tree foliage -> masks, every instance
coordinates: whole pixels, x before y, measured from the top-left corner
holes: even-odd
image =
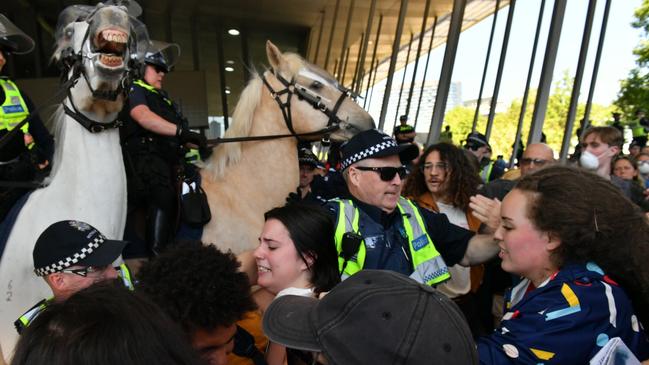
[[[637,109],[649,110],[649,0],[643,0],[641,6],[637,8],[634,14],[635,20],[630,24],[635,28],[642,30],[642,38],[632,53],[637,56],[636,63],[636,67],[630,71],[626,79],[621,81],[620,90],[614,104],[623,112],[624,118],[629,119],[635,118],[634,114]]]
[[[559,154],[564,135],[573,83],[572,79],[565,70],[562,79],[556,82],[549,98],[542,132],[546,135],[547,143],[554,149],[556,157]],[[495,115],[490,141],[493,151],[493,156],[502,155],[508,159],[512,152],[522,103],[522,99],[516,99],[509,106],[507,110]],[[453,140],[455,144],[461,144],[471,130],[474,109],[460,106],[449,110],[446,114],[444,123],[451,126],[453,133]],[[593,103],[589,119],[592,125],[601,125],[605,124],[613,110],[612,106],[603,106]],[[536,90],[531,90],[528,99],[522,130],[522,141],[526,145],[532,117],[536,95]],[[578,104],[575,125],[572,134],[571,146],[576,145],[577,141],[575,130],[584,114],[586,104]],[[485,133],[488,116],[479,116],[477,127],[478,132]]]

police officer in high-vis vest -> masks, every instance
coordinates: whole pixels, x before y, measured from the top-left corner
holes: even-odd
[[[142,210],[146,217],[145,247],[135,247],[127,253],[132,258],[145,258],[160,251],[174,239],[177,213],[178,197],[177,187],[184,163],[185,145],[206,149],[206,139],[203,135],[191,131],[186,120],[176,105],[162,88],[162,82],[166,74],[170,71],[180,51],[177,45],[153,41],[151,46],[144,59],[142,78],[134,82],[129,92],[128,101],[122,112],[124,123],[121,133],[128,183],[129,215]]]
[[[34,272],[38,276],[43,278],[52,291],[53,296],[37,303],[13,323],[20,334],[50,303],[64,301],[77,292],[96,283],[112,280],[118,280],[129,289],[133,290],[130,273],[125,265],[113,266],[127,244],[125,241],[108,240],[102,233],[88,223],[71,220],[67,220],[54,223],[41,233],[33,249]]]
[[[38,116],[34,115],[30,121],[22,126],[18,132],[0,149],[0,181],[11,182],[32,182],[35,178],[37,165],[45,167],[52,158],[54,144],[53,139]],[[35,108],[33,104],[24,92],[21,92],[16,83],[6,76],[0,76],[0,140],[31,114]],[[23,54],[31,52],[34,47],[34,41],[8,20],[4,15],[0,14],[0,71],[1,73],[11,54]],[[25,187],[6,187],[0,187],[0,220],[20,197],[29,189]],[[32,148],[34,153],[30,153],[29,148]]]
[[[342,146],[342,160],[343,175],[352,198],[329,201],[328,206],[336,218],[335,242],[339,253],[339,267],[343,279],[363,269],[385,269],[402,273],[421,283],[436,285],[450,278],[448,266],[459,264],[468,266],[483,262],[494,256],[500,250],[491,235],[478,235],[450,223],[444,214],[438,214],[419,207],[413,202],[400,196],[402,184],[407,172],[403,164],[419,155],[415,145],[400,145],[388,135],[376,130],[368,130],[358,134]]]

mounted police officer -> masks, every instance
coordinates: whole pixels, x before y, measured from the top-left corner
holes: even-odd
[[[407,172],[403,164],[418,156],[418,148],[410,144],[400,145],[391,137],[377,130],[368,130],[358,134],[342,146],[342,162],[343,176],[352,198],[329,201],[328,206],[336,216],[335,240],[339,256],[339,268],[344,278],[364,269],[385,269],[402,273],[421,283],[436,285],[450,278],[448,267],[458,263],[467,266],[483,262],[492,257],[499,251],[491,235],[478,235],[450,223],[444,214],[439,214],[420,208],[413,202],[400,196],[403,179]]]
[[[182,174],[184,151],[182,147],[186,144],[198,146],[201,150],[206,150],[206,139],[203,135],[191,131],[186,120],[176,105],[162,88],[162,82],[166,74],[170,72],[180,51],[178,45],[153,41],[144,59],[142,79],[134,81],[129,93],[128,102],[122,112],[124,123],[121,133],[129,187],[129,215],[141,208],[145,210],[146,220],[145,238],[147,247],[129,252],[132,257],[144,257],[157,253],[174,239],[177,213],[178,182]]]
[[[34,270],[36,275],[43,278],[52,291],[53,296],[42,300],[32,307],[13,323],[20,334],[51,302],[61,302],[66,300],[75,293],[96,283],[121,278],[124,285],[132,290],[133,288],[129,271],[124,264],[113,268],[113,263],[118,259],[127,243],[123,241],[109,240],[100,232],[89,224],[81,221],[67,220],[53,223],[39,236],[33,250]]]
[[[30,121],[22,126],[0,150],[0,181],[11,182],[31,182],[36,178],[37,165],[44,169],[52,158],[54,145],[53,139],[38,116],[34,115]],[[12,80],[4,76],[0,76],[0,140],[33,112],[34,106],[31,100],[22,92]],[[11,54],[25,54],[31,52],[34,47],[34,41],[8,20],[4,15],[0,14],[0,73]],[[16,187],[0,187],[0,221],[14,204],[30,188]]]

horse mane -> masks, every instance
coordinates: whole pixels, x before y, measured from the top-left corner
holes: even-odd
[[[261,78],[257,72],[252,72],[252,78],[243,90],[233,112],[232,119],[232,123],[224,135],[225,138],[247,136],[249,135],[252,128],[254,113],[261,99],[262,83]],[[222,143],[215,148],[212,156],[206,163],[204,167],[215,180],[223,177],[226,168],[239,162],[241,158],[241,142],[235,142],[233,143]]]
[[[262,85],[262,81],[259,73],[253,70],[251,73],[252,77],[242,92],[233,112],[232,119],[232,123],[224,135],[224,138],[248,136],[252,128],[254,113],[261,99]],[[227,167],[237,164],[241,158],[241,142],[235,142],[233,143],[224,143],[217,146],[214,150],[210,159],[201,165],[209,174],[213,180],[217,180],[223,177]],[[303,58],[297,54],[289,52],[283,54],[288,66],[289,71],[292,75],[284,75],[285,78],[291,79],[293,75],[297,74],[305,62]]]
[[[50,117],[47,123],[50,127],[56,144],[53,157],[51,162],[52,168],[50,175],[47,178],[47,182],[52,181],[59,169],[63,155],[63,141],[65,137],[64,132],[66,128],[63,128],[65,115],[63,107],[63,103],[61,103]]]

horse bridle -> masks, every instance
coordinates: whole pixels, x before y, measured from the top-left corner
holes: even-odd
[[[274,90],[264,75],[262,75],[262,79],[274,100],[278,103],[287,127],[292,134],[298,136],[293,127],[292,121],[291,104],[291,97],[296,94],[299,100],[303,100],[310,104],[313,108],[325,114],[329,119],[326,127],[316,132],[327,135],[334,131],[338,130],[342,121],[337,115],[339,109],[345,98],[352,95],[351,91],[339,85],[337,85],[341,94],[334,105],[333,109],[329,109],[322,101],[322,97],[309,91],[304,87],[297,85],[293,77],[290,82],[283,77],[280,73],[270,69],[270,73],[279,81],[283,84],[285,88],[279,91]],[[286,102],[282,102],[281,95],[287,94]]]

